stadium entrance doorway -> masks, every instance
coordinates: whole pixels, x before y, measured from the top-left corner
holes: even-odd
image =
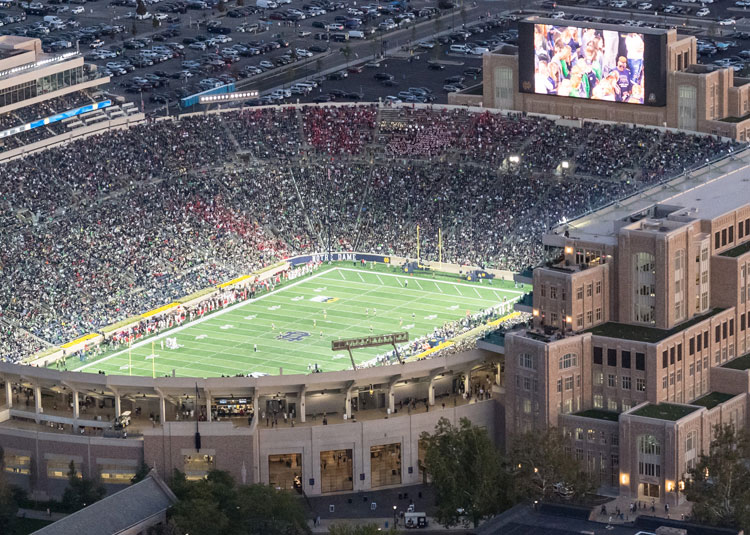
[[[371,458],[370,462],[371,466],[371,488],[401,484],[401,444],[397,443],[384,445],[374,446],[370,448]]]
[[[297,453],[268,455],[269,481],[270,486],[282,490],[301,490],[302,463],[301,458],[301,454]]]
[[[323,493],[353,490],[353,474],[352,449],[336,450],[321,451],[320,455],[321,469],[321,492]]]

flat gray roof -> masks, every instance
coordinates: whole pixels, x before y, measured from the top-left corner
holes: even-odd
[[[550,232],[551,238],[543,240],[550,245],[557,245],[553,235],[562,235],[567,228],[571,238],[616,245],[618,223],[626,218],[659,204],[675,206],[685,209],[695,208],[697,212],[692,217],[704,220],[711,220],[750,203],[750,149],[744,148],[708,166],[612,204],[592,213],[556,226]]]
[[[176,497],[161,479],[153,471],[145,479],[53,523],[33,533],[33,535],[115,535],[164,511],[177,501]]]

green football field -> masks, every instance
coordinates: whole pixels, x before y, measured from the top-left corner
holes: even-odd
[[[308,373],[308,366],[316,364],[324,371],[351,369],[351,362],[347,352],[335,353],[330,349],[332,340],[408,330],[410,340],[432,332],[435,327],[501,303],[518,298],[522,293],[509,282],[477,283],[418,275],[414,276],[343,267],[323,268],[311,276],[287,284],[273,292],[228,307],[203,318],[135,344],[129,349],[122,349],[92,362],[68,364],[69,369],[97,373],[100,369],[109,374],[152,376],[152,366],[157,376],[170,375],[204,377],[253,373],[279,374],[280,367],[285,374]],[[390,350],[390,345],[352,351],[358,364]],[[177,337],[178,349],[161,348],[165,337]]]

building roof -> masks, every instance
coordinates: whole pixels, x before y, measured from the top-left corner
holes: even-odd
[[[32,535],[117,535],[129,528],[165,511],[178,500],[153,469],[150,474],[143,480],[107,497],[37,531]]]
[[[668,403],[657,403],[659,404],[648,403],[630,412],[631,415],[670,421],[676,421],[699,409],[695,406],[683,405]]]
[[[573,413],[572,416],[576,416],[588,418],[604,420],[612,422],[619,422],[619,413],[613,411],[609,411],[601,409],[589,409],[577,413]]]
[[[656,343],[682,331],[707,319],[724,310],[723,308],[715,308],[702,315],[694,317],[687,321],[681,323],[668,330],[639,325],[635,325],[613,322],[608,322],[591,328],[585,331],[597,336],[638,341],[649,343]]]
[[[703,406],[710,410],[718,405],[723,403],[735,397],[735,394],[730,394],[719,392],[711,392],[690,403],[692,405]]]
[[[576,219],[562,223],[553,229],[544,242],[549,245],[557,245],[554,235],[561,236],[567,230],[572,239],[616,245],[617,241],[616,237],[623,222],[630,216],[644,211],[659,204],[666,204],[684,209],[697,209],[691,216],[703,220],[711,220],[721,215],[750,203],[750,151],[742,150],[709,165],[700,171],[690,175],[678,177],[661,186],[657,186],[622,200],[614,202],[596,211]]]

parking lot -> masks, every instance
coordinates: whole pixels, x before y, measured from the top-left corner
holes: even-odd
[[[531,14],[636,27],[643,26],[678,27],[680,32],[696,35],[701,62],[731,67],[740,75],[750,72],[750,21],[742,16],[750,7],[750,0],[720,0],[709,3],[687,2],[608,0],[541,0],[527,4],[512,0],[509,4],[485,1],[457,6],[446,0],[436,3],[420,0],[363,5],[335,0],[284,0],[274,8],[274,0],[162,0],[70,0],[50,0],[46,3],[23,3],[0,12],[1,33],[40,37],[46,52],[63,53],[78,49],[103,74],[111,77],[110,90],[143,104],[147,111],[176,111],[183,97],[229,83],[238,89],[259,91],[262,97],[257,102],[360,100],[394,99],[401,93],[402,100],[446,102],[448,91],[481,83],[481,52],[503,43],[515,43],[515,19]],[[697,16],[702,8],[710,10],[707,16]]]

